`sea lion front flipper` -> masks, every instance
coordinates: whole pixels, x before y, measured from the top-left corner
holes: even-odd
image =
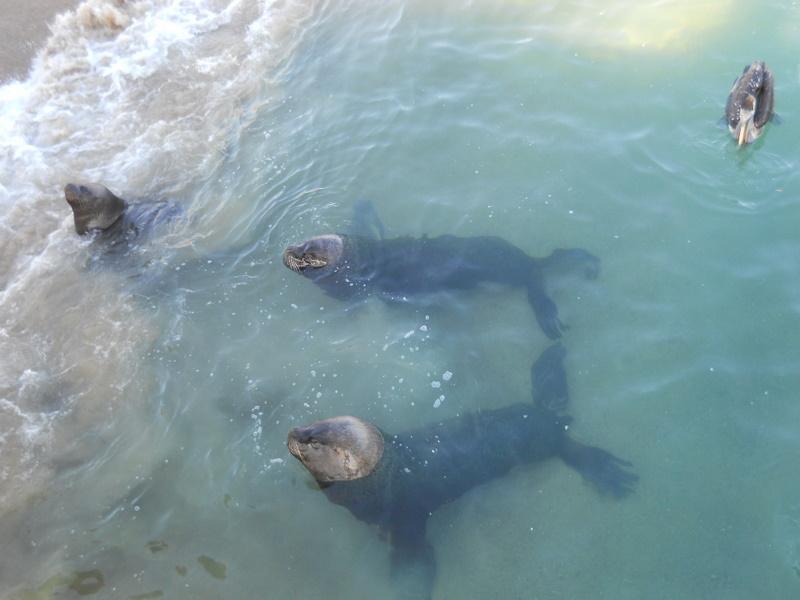
[[[372,202],[367,200],[360,200],[355,203],[353,210],[353,214],[350,233],[354,235],[360,236],[372,239],[384,239],[385,229]]]
[[[408,516],[393,525],[390,533],[391,553],[391,574],[396,599],[431,600],[436,572],[436,562],[433,549],[425,537],[426,517],[428,513],[420,513]]]
[[[531,372],[532,399],[535,406],[554,412],[561,412],[566,406],[569,399],[566,375],[563,362],[567,351],[561,343],[557,343],[548,347],[532,365]]]

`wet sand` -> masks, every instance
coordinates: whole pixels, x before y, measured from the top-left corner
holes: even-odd
[[[24,4],[18,0],[0,0],[0,13],[3,17],[0,21],[0,82],[4,82],[12,78],[19,79],[25,78],[36,51],[43,45],[49,34],[48,26],[57,14],[73,8],[79,4],[81,0],[28,0]]]

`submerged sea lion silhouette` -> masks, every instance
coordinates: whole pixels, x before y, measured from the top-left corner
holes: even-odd
[[[565,428],[571,419],[547,409],[553,405],[563,407],[566,377],[563,368],[564,349],[559,345],[544,352],[531,369],[536,380],[532,388],[533,403],[520,403],[499,409],[482,411],[439,422],[421,429],[393,435],[358,417],[339,416],[292,429],[288,434],[287,447],[312,475],[330,502],[346,507],[359,520],[378,526],[391,545],[392,577],[412,577],[402,584],[409,598],[430,598],[435,574],[435,556],[425,536],[427,518],[440,506],[456,499],[474,487],[505,475],[514,467],[558,456],[599,491],[620,498],[631,492],[638,477],[626,469],[630,464],[601,449],[584,445],[572,439]]]
[[[87,183],[81,184],[68,183],[64,189],[65,199],[72,209],[76,232],[80,235],[85,235],[95,231],[99,232],[97,237],[114,245],[121,244],[125,246],[137,239],[151,232],[172,219],[182,211],[177,203],[161,201],[130,204],[116,195],[103,185]]]
[[[434,237],[381,239],[363,228],[355,234],[328,234],[315,237],[300,244],[290,246],[283,252],[283,263],[290,269],[310,279],[332,296],[341,299],[351,299],[376,294],[387,300],[406,300],[410,297],[443,291],[472,289],[485,282],[526,288],[529,300],[541,328],[549,338],[554,339],[560,336],[564,326],[558,317],[557,307],[545,290],[545,281],[551,273],[578,268],[587,278],[595,278],[599,272],[599,259],[583,249],[556,249],[546,258],[536,259],[500,237],[459,237],[448,235]],[[368,212],[381,234],[383,230],[369,203],[360,203],[356,207]]]
[[[730,133],[740,146],[753,141],[759,137],[768,121],[773,118],[774,100],[774,77],[763,61],[756,61],[745,67],[742,73],[734,82],[728,97],[725,110],[725,117]]]

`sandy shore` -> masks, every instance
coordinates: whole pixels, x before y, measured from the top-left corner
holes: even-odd
[[[29,69],[32,59],[36,52],[44,43],[49,34],[48,25],[58,13],[73,8],[79,4],[81,0],[6,0],[0,0],[0,57],[0,82],[13,78],[24,79]]]

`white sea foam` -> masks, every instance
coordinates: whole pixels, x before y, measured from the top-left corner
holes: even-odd
[[[77,433],[106,426],[115,405],[144,402],[148,388],[141,358],[159,332],[153,317],[130,297],[124,280],[113,272],[86,271],[90,244],[76,235],[62,189],[68,181],[99,181],[126,198],[170,197],[186,201],[191,215],[193,205],[222,211],[224,202],[204,202],[203,187],[255,114],[255,107],[269,97],[269,72],[290,54],[302,21],[314,11],[311,3],[231,0],[142,0],[138,1],[88,0],[73,11],[59,16],[51,27],[51,37],[35,58],[28,80],[0,86],[0,357],[0,513],[40,491]],[[213,237],[213,219],[200,215],[169,234],[169,245],[183,246],[194,236]]]

